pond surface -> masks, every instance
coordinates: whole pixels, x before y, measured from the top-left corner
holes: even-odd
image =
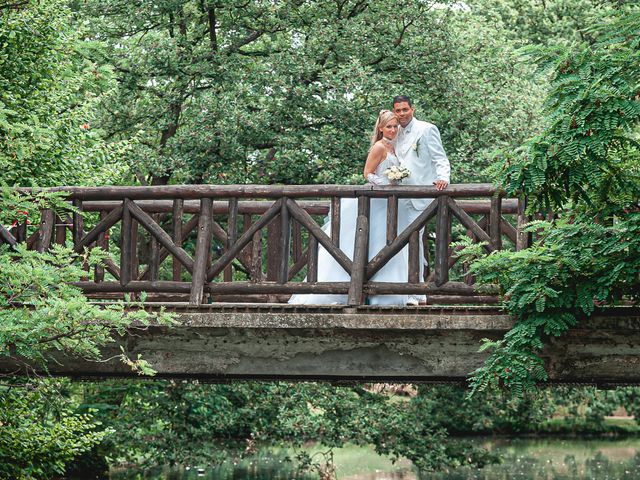
[[[476,439],[477,443],[502,455],[504,460],[502,464],[489,466],[482,469],[456,469],[446,472],[421,474],[415,471],[410,462],[405,460],[393,464],[388,458],[377,455],[371,448],[351,446],[334,450],[334,462],[339,480],[567,480],[640,480],[640,439],[610,440],[572,440],[555,439],[516,439]],[[122,471],[113,473],[111,480],[145,479],[152,480],[301,480],[319,479],[318,475],[296,475],[294,467],[286,459],[286,451],[260,451],[255,457],[238,462],[228,461],[216,468],[165,469],[143,475]],[[308,450],[316,462],[322,463],[325,459],[317,448]]]

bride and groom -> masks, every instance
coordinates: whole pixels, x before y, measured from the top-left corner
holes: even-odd
[[[371,145],[364,168],[364,176],[369,183],[376,185],[387,185],[392,183],[390,171],[393,167],[401,167],[409,172],[409,176],[402,180],[403,185],[435,185],[438,190],[446,188],[449,182],[450,166],[441,142],[438,128],[433,124],[415,119],[412,101],[406,96],[396,96],[393,100],[393,111],[383,110],[379,113],[372,136]],[[372,198],[370,206],[369,231],[369,261],[386,245],[387,199]],[[357,212],[357,199],[343,198],[340,203],[340,248],[349,258],[353,259]],[[372,281],[381,282],[407,283],[408,279],[408,250],[406,246],[372,277]],[[324,248],[319,247],[317,282],[345,282],[350,280],[349,275]],[[418,199],[401,199],[398,203],[398,228],[400,232],[410,225],[433,200],[422,198]],[[288,301],[292,304],[347,304],[347,295],[296,294]],[[369,296],[369,305],[417,305],[426,301],[426,296],[388,295]],[[424,260],[422,244],[420,250],[420,278],[423,278]],[[322,228],[330,236],[331,225],[328,221]]]

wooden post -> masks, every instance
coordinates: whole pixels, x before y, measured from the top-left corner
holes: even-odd
[[[65,224],[68,223],[66,219],[62,219],[60,216],[56,216],[55,237],[55,242],[60,245],[65,245],[66,241],[67,227]]]
[[[281,239],[281,225],[280,216],[279,214],[267,225],[266,256],[267,267],[266,276],[267,281],[277,281],[281,264],[281,250],[279,247],[279,243]]]
[[[84,220],[82,214],[82,201],[74,198],[73,203],[74,207],[79,211],[73,212],[72,219],[73,217],[72,234],[73,244],[74,248],[79,245],[84,235]],[[90,268],[87,262],[83,262],[82,269],[89,272]],[[92,245],[88,244],[85,248],[90,249]],[[88,279],[88,277],[80,277],[84,281]]]
[[[502,248],[501,235],[501,227],[500,222],[502,213],[501,212],[501,196],[495,196],[491,198],[491,207],[489,217],[489,233],[491,240],[491,245],[494,250],[499,250]]]
[[[386,240],[386,244],[390,245],[397,236],[398,214],[398,198],[395,194],[387,198],[387,221]]]
[[[108,234],[109,230],[108,229],[105,231],[100,233],[97,240],[97,246],[104,251],[108,251]],[[105,271],[104,266],[99,264],[95,266],[94,273],[94,280],[96,283],[103,282],[104,280]],[[107,212],[103,210],[100,213],[100,221],[103,221],[107,216]]]
[[[438,206],[436,232],[435,279],[436,286],[440,286],[448,282],[449,277],[448,266],[448,244],[450,236],[451,226],[451,222],[450,213],[448,205],[448,197],[443,195],[438,198]]]
[[[253,234],[251,245],[251,271],[250,273],[251,281],[256,282],[262,281],[262,240],[261,231],[259,230]]]
[[[234,245],[237,239],[238,204],[238,199],[235,197],[231,197],[228,202],[228,206],[227,241],[225,246],[227,251]],[[224,270],[223,277],[224,282],[229,282],[233,281],[233,276],[232,261]]]
[[[137,243],[138,245],[138,234],[139,224],[137,220],[132,217],[130,232],[131,239],[130,242],[132,246],[131,257],[131,266],[132,278],[137,278],[139,274],[139,261]],[[131,205],[135,202],[131,201]]]
[[[294,262],[298,262],[302,257],[303,255],[301,227],[299,222],[294,219],[291,219],[292,227],[292,246]]]
[[[49,209],[44,209],[41,213],[41,217],[36,246],[36,250],[39,252],[43,252],[49,249],[51,243],[53,232],[54,224],[54,220],[55,216],[53,210]]]
[[[82,206],[82,201],[77,199],[73,199],[73,205],[78,211],[74,211],[72,217],[73,222],[72,226],[72,230],[73,246],[77,246],[83,236],[84,230],[83,218],[81,214]]]
[[[409,241],[408,261],[409,265],[408,276],[408,283],[420,283],[420,254],[419,253],[420,245],[419,239],[420,233],[418,229],[411,234]]]
[[[464,280],[465,284],[469,285],[473,285],[475,282],[475,278],[473,274],[472,273],[471,275],[469,262],[464,262],[463,265],[463,269],[465,276],[464,275]],[[468,228],[466,231],[466,236],[472,240],[475,238],[472,231]]]
[[[245,213],[243,215],[242,230],[243,234],[248,231],[252,223],[252,218],[251,214]],[[252,241],[241,251],[241,257],[243,257],[247,260],[250,266],[252,247],[253,249]]]
[[[189,303],[192,305],[198,305],[202,302],[203,294],[203,289],[206,278],[207,270],[207,262],[211,244],[212,212],[212,198],[203,198],[201,201],[200,214],[193,271]]]
[[[354,249],[353,266],[351,274],[351,279],[348,296],[348,305],[353,306],[362,305],[365,300],[363,287],[364,287],[368,257],[369,229],[369,213],[370,201],[369,197],[361,196],[358,199],[358,216],[356,226]]]
[[[524,231],[524,226],[529,220],[526,214],[527,199],[524,197],[518,199],[517,223],[516,252],[527,248],[531,245],[532,234]]]
[[[120,282],[121,286],[126,286],[132,279],[132,250],[133,246],[131,241],[132,239],[131,231],[133,220],[129,208],[130,200],[125,199],[123,203],[123,208],[121,226],[121,247],[120,270]]]
[[[309,233],[308,250],[308,263],[307,278],[307,282],[312,283],[317,282],[318,264],[318,243],[316,238]]]
[[[172,215],[173,242],[176,246],[181,247],[183,241],[182,220],[184,208],[184,200],[180,198],[173,200]],[[172,275],[173,281],[181,281],[182,266],[175,254],[172,258]]]
[[[370,215],[370,197],[362,195],[358,197],[358,216],[363,215],[369,219]]]
[[[154,235],[150,235],[150,242],[149,246],[150,250],[149,254],[148,271],[148,279],[153,282],[158,281],[159,277],[160,253],[160,246]],[[151,215],[153,219],[156,223],[159,223],[159,214],[155,213]]]
[[[430,247],[429,226],[429,222],[427,222],[424,227],[422,235],[422,246],[425,264],[423,273],[423,277],[422,281],[426,281],[426,279],[430,276],[431,272],[432,261],[430,253]]]
[[[27,219],[25,216],[24,221],[20,222],[19,219],[15,229],[15,233],[14,233],[16,241],[19,243],[24,242],[27,240]]]
[[[339,247],[340,241],[340,224],[341,206],[340,197],[332,197],[331,202],[331,237],[332,241],[335,245]]]
[[[281,226],[280,230],[281,234],[280,245],[281,250],[280,257],[280,263],[278,283],[285,284],[288,280],[290,245],[290,225],[289,227],[290,216],[285,197],[282,204],[280,217],[281,221]]]

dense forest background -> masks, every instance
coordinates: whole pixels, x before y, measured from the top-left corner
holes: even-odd
[[[565,44],[590,40],[585,27],[619,6],[617,2],[588,0],[541,2],[517,1],[452,3],[423,1],[403,2],[335,1],[322,2],[104,1],[49,1],[2,7],[3,40],[0,165],[5,183],[27,185],[131,183],[342,183],[354,180],[367,154],[368,136],[379,109],[389,108],[392,96],[405,93],[414,99],[420,117],[438,124],[458,182],[488,179],[482,172],[495,149],[516,147],[539,130],[546,83],[521,57],[518,48],[533,44]]]
[[[349,0],[232,2],[177,0],[19,0],[0,2],[0,183],[12,186],[208,183],[359,183],[374,117],[399,93],[412,97],[419,117],[437,124],[452,165],[452,182],[497,181],[513,194],[528,194],[533,209],[555,211],[555,221],[536,225],[544,242],[516,255],[508,253],[478,259],[474,271],[482,281],[497,283],[505,294],[505,307],[523,321],[502,342],[486,346],[493,353],[487,365],[472,378],[473,398],[459,387],[421,387],[415,396],[399,401],[385,389],[306,384],[239,384],[208,386],[187,382],[114,382],[75,384],[64,380],[5,378],[0,386],[0,478],[50,478],[76,466],[128,462],[147,465],[158,460],[181,464],[250,453],[256,442],[297,444],[314,439],[330,447],[349,442],[374,445],[379,452],[407,457],[424,470],[492,461],[491,455],[452,438],[459,433],[542,431],[553,429],[602,431],[604,416],[621,406],[635,414],[640,396],[634,388],[602,393],[593,389],[537,389],[546,374],[534,355],[548,335],[559,335],[576,321],[576,312],[592,313],[597,306],[637,299],[640,249],[638,120],[640,116],[640,15],[634,2],[599,0],[472,0],[461,2]],[[45,270],[39,257],[21,251],[25,267],[15,270],[15,254],[0,249],[0,307],[10,305],[16,281],[29,293],[28,301],[50,308],[18,312],[0,309],[0,355],[16,351],[36,359],[52,344],[46,341],[63,310],[73,326],[88,312],[75,291],[58,287],[80,276],[79,269]],[[96,355],[95,346],[108,340],[106,332],[97,329],[63,346],[80,355]],[[0,221],[10,224],[19,204],[4,192]],[[107,314],[122,329],[131,320],[116,310]],[[548,421],[558,411],[567,419],[561,428]],[[65,256],[63,250],[46,259],[51,265]]]

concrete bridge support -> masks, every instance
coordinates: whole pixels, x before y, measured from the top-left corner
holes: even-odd
[[[226,381],[234,379],[417,382],[461,382],[484,361],[478,350],[482,338],[498,339],[511,327],[513,320],[492,307],[422,307],[413,309],[327,306],[311,309],[292,305],[242,305],[191,308],[175,306],[179,324],[174,327],[154,327],[133,332],[104,352],[106,357],[119,353],[121,344],[133,357],[140,353],[157,371],[159,377],[202,379],[206,381]],[[615,309],[582,322],[562,338],[550,340],[544,354],[551,382],[603,384],[640,384],[640,311],[628,309]],[[126,366],[118,362],[98,363],[59,358],[50,364],[51,373],[76,377],[121,377],[134,375]],[[9,372],[14,365],[0,359],[0,371]]]

